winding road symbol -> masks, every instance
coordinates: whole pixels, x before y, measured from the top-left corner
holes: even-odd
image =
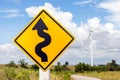
[[[51,40],[51,38],[49,34],[44,32],[44,30],[48,30],[48,29],[42,20],[41,18],[35,26],[34,26],[33,30],[37,30],[38,35],[46,40],[44,40],[44,41],[36,45],[35,50],[36,54],[40,57],[41,57],[42,62],[47,62],[48,61],[48,57],[47,57],[46,53],[41,50],[42,48],[50,44]]]

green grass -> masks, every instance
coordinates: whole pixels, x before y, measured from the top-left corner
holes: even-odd
[[[0,80],[39,80],[39,71],[35,71],[31,69],[26,69],[18,67],[19,68],[7,67],[3,67],[5,68],[1,68],[0,71]],[[50,78],[51,76],[50,80],[71,80],[70,77],[72,73],[73,75],[73,71],[63,71],[61,72],[51,71]]]
[[[58,72],[52,71],[51,74],[51,79],[49,80],[71,80],[70,76],[75,73],[72,71],[66,71]]]
[[[38,80],[38,72],[30,69],[17,68],[13,68],[5,67],[4,69],[0,71],[0,80]]]
[[[50,76],[50,80],[71,80],[70,77],[72,74],[87,76],[98,78],[102,79],[103,80],[120,80],[120,71],[116,71],[110,72],[111,71],[101,72],[95,72],[97,71],[91,72],[77,73],[74,72],[74,67],[69,66],[71,70],[67,71],[57,72],[52,70]],[[39,80],[39,71],[35,71],[31,69],[26,69],[18,67],[19,68],[13,68],[7,67],[2,65],[1,67],[0,65],[0,80]]]

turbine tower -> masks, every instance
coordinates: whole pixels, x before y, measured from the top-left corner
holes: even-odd
[[[90,34],[90,48],[91,60],[91,66],[93,66],[93,49],[92,42],[93,44],[92,33],[93,31],[91,29]]]
[[[84,44],[86,44],[90,38],[90,47],[89,45],[90,49],[90,54],[91,62],[91,66],[95,65],[93,63],[93,45],[92,47],[93,39],[93,35],[92,37],[93,30],[90,30],[89,35],[87,39]]]

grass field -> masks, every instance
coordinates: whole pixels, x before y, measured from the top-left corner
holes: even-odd
[[[0,67],[0,80],[40,80],[38,79],[39,77],[39,71],[37,71],[39,70],[35,71],[31,69],[29,69],[19,68],[21,67],[17,68],[7,67],[3,65],[1,66]],[[73,75],[73,71],[65,71],[61,72],[51,71],[50,77],[52,78],[49,80],[71,80],[70,77],[72,73]]]
[[[74,67],[72,66],[73,67],[68,66],[73,70],[67,71],[63,71],[61,72],[51,71],[50,77],[52,78],[49,80],[71,80],[70,77],[72,74],[87,76],[99,78],[103,80],[120,80],[120,71],[116,71],[112,72],[108,71],[104,72],[95,72],[97,71],[91,72],[77,73],[76,73],[73,71]],[[0,65],[0,80],[38,80],[39,74],[38,69],[37,71],[31,70],[33,69],[29,69],[19,68],[21,67],[17,68],[13,68],[7,67],[3,65]]]

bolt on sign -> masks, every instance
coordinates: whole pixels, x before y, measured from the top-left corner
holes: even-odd
[[[33,19],[19,35],[15,38],[15,42],[29,57],[44,71],[48,69],[62,53],[70,44],[74,39],[74,37],[66,30],[65,29],[61,24],[57,21],[45,10],[41,10],[41,12]]]

